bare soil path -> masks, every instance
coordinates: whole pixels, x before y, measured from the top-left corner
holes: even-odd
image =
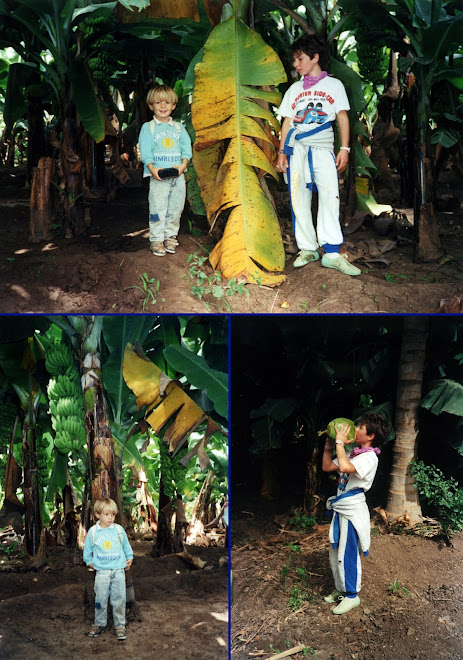
[[[226,297],[226,303],[210,295],[200,300],[192,294],[193,281],[189,275],[188,255],[206,256],[214,244],[204,220],[186,211],[183,216],[177,253],[160,258],[149,253],[147,221],[148,215],[146,190],[135,175],[132,185],[120,190],[113,202],[90,201],[91,225],[86,236],[66,239],[60,226],[55,226],[53,239],[44,245],[28,243],[29,223],[29,193],[20,174],[1,171],[0,176],[0,313],[229,313],[424,313],[437,311],[442,300],[451,298],[463,284],[463,211],[460,207],[438,213],[441,240],[448,256],[439,264],[418,264],[413,262],[412,243],[406,235],[398,236],[392,227],[383,237],[367,222],[345,238],[351,257],[363,270],[362,275],[352,278],[322,267],[318,261],[300,269],[293,269],[294,252],[288,252],[285,271],[287,279],[280,287],[273,289],[256,285],[246,285],[244,293]],[[274,192],[285,236],[291,236],[287,191],[282,183]],[[462,187],[449,174],[442,186],[443,192],[458,196]],[[374,260],[371,255],[392,241],[391,249]],[[400,212],[412,218],[412,210],[401,208]],[[145,285],[142,280],[144,272],[151,282]]]
[[[56,548],[49,552],[49,565],[38,571],[25,572],[19,568],[6,573],[4,561],[0,575],[0,657],[6,660],[68,660],[97,657],[101,660],[176,660],[181,657],[190,660],[226,660],[228,656],[228,567],[219,565],[220,557],[227,555],[223,548],[188,548],[189,552],[197,555],[208,564],[201,570],[194,570],[179,557],[151,558],[150,553],[152,542],[136,541],[132,543],[134,548],[133,579],[137,605],[136,612],[128,617],[126,641],[116,641],[112,626],[95,640],[85,636],[93,622],[93,610],[89,600],[93,590],[93,576],[72,549]]]
[[[319,660],[437,660],[461,660],[463,656],[463,534],[455,536],[452,547],[431,539],[413,536],[381,535],[376,529],[373,534],[370,555],[363,559],[363,587],[360,593],[361,605],[343,616],[332,615],[330,605],[322,600],[333,588],[328,558],[328,525],[319,525],[312,533],[287,531],[284,526],[288,511],[284,511],[281,504],[252,501],[240,508],[235,497],[232,521],[232,559],[234,598],[231,614],[231,660],[247,660],[258,657],[266,660],[275,654],[302,644],[306,650],[290,657],[300,659],[313,656]],[[298,545],[301,552],[291,552],[289,543]],[[290,562],[285,584],[284,570]]]

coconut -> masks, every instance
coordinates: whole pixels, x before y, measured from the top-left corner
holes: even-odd
[[[336,427],[347,424],[350,426],[348,436],[349,444],[354,443],[355,439],[355,425],[353,421],[349,419],[345,418],[336,418],[329,423],[326,429],[318,432],[318,436],[327,435],[333,442],[336,438]]]

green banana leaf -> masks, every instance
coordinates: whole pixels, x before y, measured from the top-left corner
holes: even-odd
[[[463,417],[463,385],[451,379],[440,379],[432,382],[430,390],[420,403],[421,406],[437,416],[443,412]]]
[[[261,187],[255,168],[259,168],[277,178],[273,165],[265,153],[263,145],[267,143],[273,148],[271,140],[262,126],[278,126],[272,113],[258,104],[258,100],[278,105],[281,97],[278,92],[260,89],[276,85],[286,80],[284,69],[277,55],[256,32],[245,25],[235,8],[234,16],[214,27],[205,45],[202,61],[196,65],[192,110],[192,119],[196,137],[193,160],[207,213],[208,220],[211,225],[225,212],[231,209],[223,236],[210,255],[210,263],[227,278],[244,276],[251,282],[259,281],[263,284],[278,285],[284,280],[283,272],[285,261],[281,233],[276,213]]]
[[[124,353],[127,343],[137,342],[143,344],[153,324],[152,316],[132,316],[124,315],[122,316],[105,316],[103,322],[103,337],[109,352],[108,358],[102,367],[105,390],[108,397],[116,424],[121,424],[130,406],[135,407],[135,397],[125,382],[122,371]]]
[[[61,491],[65,486],[67,482],[67,475],[68,455],[55,450],[54,453],[54,463],[45,498],[47,502],[53,502],[56,491]]]
[[[204,390],[213,402],[217,413],[228,420],[228,374],[209,368],[204,358],[195,354],[181,346],[169,346],[163,351],[166,359],[176,370],[184,374],[190,383],[196,388]]]
[[[104,140],[105,134],[105,121],[103,108],[98,98],[95,94],[93,83],[86,66],[82,60],[75,60],[70,62],[69,69],[69,75],[73,98],[84,128],[94,140],[98,143]]]
[[[30,75],[32,70],[29,65],[22,63],[12,63],[9,67],[3,116],[7,131],[11,130],[16,122],[24,116],[26,111],[26,101],[24,91],[27,79]]]

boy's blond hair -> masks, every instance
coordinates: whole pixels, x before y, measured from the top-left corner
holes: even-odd
[[[95,501],[94,506],[94,513],[99,515],[105,512],[113,513],[117,516],[118,508],[116,502],[110,498],[103,498]]]
[[[164,100],[171,103],[175,105],[178,103],[178,97],[175,91],[171,88],[165,85],[158,85],[149,90],[146,100],[149,106],[155,101],[160,101]]]

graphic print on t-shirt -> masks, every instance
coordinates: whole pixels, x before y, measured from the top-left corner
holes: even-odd
[[[339,479],[338,486],[338,490],[344,492],[348,483],[349,479],[349,474],[345,473],[341,473]]]
[[[317,103],[314,107],[314,103],[310,102],[305,109],[298,111],[294,119],[294,123],[314,124],[323,124],[327,120],[328,116],[322,109],[322,103]]]

